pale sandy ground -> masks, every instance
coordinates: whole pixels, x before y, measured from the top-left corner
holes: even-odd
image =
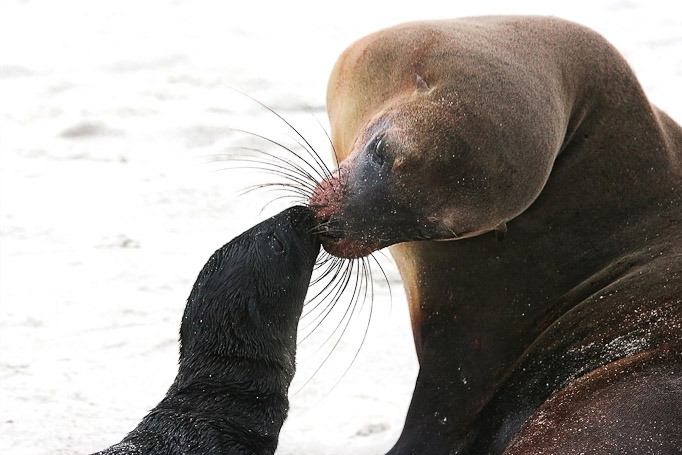
[[[286,141],[289,133],[261,109],[225,87],[234,86],[267,103],[301,127],[325,155],[329,146],[314,117],[325,124],[324,99],[326,79],[337,54],[354,39],[382,27],[412,19],[507,13],[550,14],[578,21],[599,30],[627,56],[654,102],[680,121],[682,114],[682,18],[673,1],[505,2],[313,2],[65,1],[1,1],[0,12],[0,454],[86,454],[116,442],[162,397],[176,372],[177,332],[184,302],[197,273],[212,251],[237,234],[284,206],[275,204],[260,212],[273,195],[261,193],[237,198],[241,186],[268,181],[269,177],[251,172],[223,172],[213,156],[225,154],[234,137],[227,128],[243,126]],[[367,305],[355,318],[325,367],[305,386],[331,345],[319,349],[324,336],[304,342],[299,351],[300,372],[292,388],[292,411],[282,433],[279,454],[379,454],[388,449],[400,432],[417,370],[404,297],[396,270],[387,266],[393,293],[392,304],[385,283],[377,281],[370,333],[352,368],[343,376],[357,349],[369,314]],[[343,315],[338,312],[326,329],[332,329]]]

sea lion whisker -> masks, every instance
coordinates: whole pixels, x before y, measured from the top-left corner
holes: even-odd
[[[284,158],[276,154],[263,150],[250,147],[241,146],[227,147],[226,150],[241,150],[254,152],[254,154],[246,155],[237,155],[231,154],[227,155],[227,161],[236,156],[238,161],[242,161],[244,156],[254,160],[257,163],[262,162],[271,165],[275,165],[279,164],[302,177],[304,177],[311,183],[317,183],[316,179],[307,169],[295,162]],[[276,161],[276,162],[258,158],[257,155],[264,155]],[[305,164],[309,165],[307,162]]]
[[[338,325],[325,341],[321,345],[318,351],[331,340],[338,330],[343,324],[343,328],[326,356],[308,381],[312,380],[328,361],[345,335],[356,312],[361,297],[363,301],[357,313],[361,312],[367,297],[368,289],[368,278],[366,268],[361,273],[359,266],[355,275],[355,282],[350,303],[347,307]],[[355,352],[353,357],[344,371],[330,389],[325,396],[335,388],[346,375],[355,362],[363,346],[368,334],[371,321],[372,310],[370,306],[370,314],[360,344]],[[367,266],[363,259],[361,262],[363,269]],[[349,262],[355,262],[354,259]]]
[[[387,275],[383,267],[379,261],[374,255],[376,253],[381,253],[385,259],[387,258],[385,254],[380,250],[369,256],[369,259],[373,260],[378,267],[387,285],[388,290],[389,294],[389,314],[392,313],[392,307],[393,301],[391,285]],[[373,279],[372,282],[373,284]]]
[[[306,331],[305,335],[302,336],[298,341],[298,345],[302,344],[310,338],[321,326],[325,321],[328,316],[333,310],[338,300],[333,300],[326,305],[312,321],[308,322],[305,326],[301,327],[300,331]],[[301,321],[304,316],[310,315],[312,311],[301,317]],[[317,348],[315,352],[317,352],[321,349],[322,345]],[[313,329],[308,330],[311,326]]]
[[[369,281],[370,287],[370,300],[369,313],[364,331],[359,345],[347,367],[331,388],[327,394],[336,388],[353,366],[358,357],[367,338],[371,324],[373,312],[373,303],[374,293],[373,284],[371,278],[371,270],[368,268],[364,273],[370,274],[364,276],[365,284],[365,295],[363,298],[363,302],[359,311],[361,314],[367,297],[367,284]],[[363,269],[369,265],[365,262],[365,258],[361,258],[363,265]]]
[[[297,199],[297,197],[292,195],[288,195],[284,194],[286,195],[281,195],[267,202],[262,208],[260,212],[261,213],[265,211],[267,207],[276,202],[281,200],[290,199],[294,201],[299,203],[301,205],[305,205],[305,200],[301,200]],[[284,191],[283,189],[279,191]]]
[[[369,266],[369,263],[366,257],[362,257],[357,259],[359,259],[361,266],[361,273],[360,275],[364,283],[365,287],[365,293],[363,297],[362,303],[359,311],[362,312],[364,305],[367,300],[367,292],[369,287],[370,294],[373,295],[373,283],[371,279],[371,270]]]
[[[261,134],[242,129],[236,128],[229,128],[230,130],[238,132],[258,138],[268,142],[279,147],[284,150],[292,154],[297,158],[303,162],[308,163],[307,161],[291,148],[275,140]],[[325,173],[320,173],[315,166],[310,166],[319,176],[323,181],[326,177]]]
[[[324,180],[332,178],[331,172],[325,164],[321,159],[318,153],[311,146],[307,147],[297,140],[297,139],[289,137],[293,140],[302,148],[307,151],[309,156],[313,157],[313,158],[316,163],[322,169],[321,173],[316,167],[311,165],[311,168],[315,170],[316,174],[320,177],[321,180]],[[300,133],[295,129],[293,130],[301,137]],[[309,143],[304,139],[307,145]],[[307,161],[303,160],[308,164]]]
[[[305,194],[301,190],[294,187],[290,187],[284,184],[274,184],[259,184],[250,186],[245,188],[238,193],[239,196],[243,196],[254,191],[263,189],[267,187],[272,187],[265,190],[268,192],[279,192],[292,193],[283,197],[287,198],[291,198],[294,200],[299,201],[300,199],[302,205],[306,205]],[[270,201],[264,206],[266,207],[274,201]]]
[[[273,188],[265,191],[270,192],[279,192],[277,193],[285,192],[285,194],[282,194],[270,200],[265,204],[264,204],[259,213],[263,213],[270,205],[278,201],[282,200],[286,200],[291,202],[296,205],[305,205],[305,198],[295,193],[293,194],[286,194],[286,190],[281,188]],[[242,193],[241,196],[246,193]]]
[[[340,339],[346,331],[361,298],[363,299],[360,310],[361,312],[367,297],[367,287],[368,279],[366,267],[366,263],[362,259],[361,262],[362,268],[358,267],[355,273],[353,273],[353,266],[356,261],[354,259],[349,269],[347,284],[354,277],[355,281],[349,305],[346,306],[346,309],[339,323],[335,329],[321,345],[320,348],[327,344],[341,326],[345,319],[346,323],[342,332],[334,347],[340,342]],[[338,304],[338,299],[335,299],[334,305]]]
[[[328,299],[330,300],[326,308],[335,303],[346,284],[344,282],[346,279],[347,268],[345,268],[345,261],[332,264],[326,273],[333,276],[324,286],[322,290],[314,297],[307,302],[310,304],[319,298],[320,300],[300,318],[303,319],[311,314],[323,303]],[[314,323],[320,316],[318,315],[313,322],[302,328],[305,329]]]
[[[285,171],[279,169],[273,168],[241,166],[240,169],[254,169],[261,174],[265,175],[269,175],[282,178],[281,182],[276,180],[268,183],[276,185],[293,187],[300,189],[302,194],[309,197],[311,191],[311,187],[309,183],[301,179],[300,177],[291,175]]]
[[[253,191],[264,189],[268,191],[284,191],[294,193],[299,196],[305,197],[307,193],[299,187],[290,183],[282,182],[272,182],[268,183],[255,184],[246,186],[242,192],[240,193],[241,195],[249,193]]]
[[[317,223],[317,225],[313,228],[315,233],[319,235],[338,236],[351,236],[358,237],[362,235],[362,233],[358,231],[346,229],[342,229],[339,227],[332,229],[328,229],[331,224],[331,220],[324,220]]]
[[[321,233],[325,232],[326,229],[331,225],[331,221],[329,220],[325,220],[318,222],[313,228],[316,232]]]
[[[338,264],[342,264],[345,260],[345,259],[334,256],[330,254],[323,250],[322,249],[322,253],[317,257],[316,267],[320,268],[331,263],[335,265]],[[309,232],[314,235],[317,235],[313,229]]]
[[[323,280],[328,278],[333,272],[340,270],[343,265],[343,261],[335,262],[328,258],[327,262],[315,266],[319,269],[326,266],[325,270],[311,282],[311,286],[315,285]],[[306,305],[311,303],[317,299],[325,289],[332,284],[336,277],[336,275],[331,277],[331,279],[320,292],[311,298],[307,301]]]
[[[308,303],[311,303],[317,299],[320,299],[311,309],[306,312],[305,317],[312,315],[321,305],[327,302],[325,307],[313,318],[314,319],[303,328],[306,329],[312,325],[321,318],[327,317],[325,313],[339,301],[343,292],[347,286],[352,272],[352,264],[348,264],[346,260],[330,265],[330,271],[331,279],[324,285],[322,290]]]
[[[251,168],[256,170],[267,169],[271,169],[286,173],[291,178],[295,178],[309,188],[311,193],[317,183],[313,176],[303,168],[293,163],[275,155],[269,154],[265,151],[260,153],[271,159],[264,158],[254,155],[237,155],[233,154],[229,156],[230,160],[221,160],[224,162],[252,163],[260,166]],[[238,168],[237,166],[231,165],[226,170]]]
[[[309,187],[314,183],[307,176],[296,169],[290,166],[283,165],[283,163],[273,161],[253,155],[232,155],[229,161],[224,160],[221,162],[226,162],[228,166],[218,169],[221,171],[228,171],[234,169],[272,170],[276,170],[289,176],[295,177],[306,184],[305,185]],[[247,164],[251,167],[246,167]]]
[[[327,280],[322,286],[315,296],[306,301],[304,305],[305,313],[301,316],[301,320],[307,319],[311,315],[316,312],[325,301],[329,301],[328,305],[333,303],[338,293],[337,289],[343,288],[343,277],[344,263],[332,263],[322,274],[316,281],[316,285]],[[314,321],[301,328],[305,329],[315,322]],[[318,315],[315,319],[320,318]]]
[[[231,166],[221,170],[255,170],[261,173],[274,175],[286,178],[289,184],[294,183],[298,184],[303,189],[305,189],[308,196],[312,192],[314,188],[312,184],[298,175],[294,175],[294,174],[274,165],[270,167],[256,166],[243,165],[239,166]],[[241,162],[249,162],[259,164],[269,164],[253,160],[240,159]],[[280,184],[279,182],[275,182],[276,184]]]
[[[318,258],[317,262],[316,263],[316,267],[319,268],[329,263],[330,262],[338,261],[342,261],[342,259],[331,255],[325,252],[323,252]],[[310,233],[314,235],[319,235],[314,231],[316,230],[311,230]]]
[[[330,237],[341,237],[349,232],[341,229],[329,229],[323,226],[321,226],[312,231],[314,234],[319,235]]]
[[[315,285],[328,277],[334,270],[339,268],[343,266],[343,261],[339,261],[338,258],[332,258],[324,259],[324,262],[318,262],[315,266],[315,270],[321,269],[325,267],[324,271],[311,282],[311,286]],[[315,296],[308,301],[311,302],[315,300],[317,296]]]
[[[317,178],[311,174],[311,171],[318,175],[318,173],[315,168],[309,163],[301,158],[300,160],[302,163],[301,165],[296,161],[287,160],[287,159],[274,153],[265,151],[265,150],[248,147],[228,147],[226,150],[238,148],[245,150],[251,151],[259,155],[264,155],[276,160],[286,166],[297,169],[311,181],[317,182]],[[302,165],[306,164],[307,168]]]
[[[322,130],[324,131],[325,135],[326,136],[331,147],[332,151],[335,160],[335,164],[338,168],[338,165],[340,161],[336,150],[328,131],[327,131],[319,120],[314,114],[313,116]],[[330,171],[328,178],[328,180],[332,180],[333,178]]]
[[[350,322],[357,306],[357,300],[356,296],[359,296],[360,292],[358,289],[358,280],[356,274],[356,282],[354,286],[353,295],[350,303],[347,307],[341,320],[334,330],[318,349],[318,351],[331,340],[342,324],[343,328],[330,350],[320,364],[309,378],[301,387],[299,391],[303,389],[306,385],[310,383],[327,363],[336,349],[347,330],[350,324]],[[351,364],[346,370],[341,377],[333,387],[335,387],[347,372],[352,365],[352,361]],[[348,261],[351,265],[356,261]],[[354,359],[356,358],[358,353],[356,352]]]
[[[332,176],[324,162],[304,136],[287,120],[280,114],[262,102],[247,94],[235,88],[226,86],[258,104],[273,114],[287,125],[292,130],[308,145],[309,149],[304,148],[315,161],[322,168],[323,172],[322,174],[326,174],[329,178]],[[321,178],[324,178],[324,175],[320,175]],[[306,161],[299,157],[301,159],[305,162]]]
[[[319,350],[331,340],[344,322],[346,322],[340,336],[344,334],[347,329],[350,320],[355,311],[355,309],[359,300],[360,290],[360,284],[361,280],[358,278],[359,274],[359,266],[358,268],[358,272],[354,273],[352,272],[357,261],[350,261],[351,263],[349,270],[347,283],[350,284],[350,281],[355,278],[349,305],[347,305],[339,323],[336,327],[323,343],[320,346]],[[341,336],[339,337],[331,351],[339,344]],[[338,303],[337,299],[331,309]]]
[[[306,301],[306,306],[312,304],[319,299],[323,301],[331,294],[334,287],[342,285],[337,282],[345,265],[345,261],[335,257],[331,257],[323,260],[323,261],[316,265],[314,270],[323,270],[313,280],[311,283],[311,287],[323,282],[327,280],[317,294]]]

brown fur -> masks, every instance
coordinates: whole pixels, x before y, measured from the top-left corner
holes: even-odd
[[[660,352],[646,352],[619,360],[603,366],[579,378],[551,397],[530,416],[505,452],[506,455],[527,454],[601,454],[605,455],[650,453],[661,454],[681,453],[679,421],[668,417],[678,415],[682,406],[682,365],[679,360],[670,358],[674,353],[664,349]]]
[[[655,419],[672,421],[665,430],[671,447],[682,447],[682,415],[652,401],[679,400],[679,386],[651,392],[652,384],[679,384],[682,319],[682,128],[649,102],[627,63],[609,43],[592,31],[564,20],[530,17],[487,17],[403,24],[362,38],[342,53],[329,79],[328,103],[333,145],[341,161],[335,178],[318,186],[310,205],[328,232],[323,247],[341,257],[361,256],[390,245],[408,295],[420,371],[405,428],[391,453],[468,454],[503,453],[511,442],[509,454],[534,453],[537,440],[524,444],[544,407],[562,398],[563,416],[575,416],[591,406],[602,409],[592,421],[591,453],[601,453],[599,437],[610,431],[646,432],[647,420],[635,421],[627,413],[645,410]],[[650,384],[626,373],[611,377],[608,365],[630,357],[635,364],[647,356],[666,358]],[[592,374],[620,384],[594,402],[587,390],[574,394],[560,392],[582,376]],[[556,453],[578,453],[561,419],[551,424],[564,444]],[[653,441],[630,446],[644,453],[657,447]],[[643,404],[635,406],[632,394],[643,396]],[[620,408],[611,405],[622,398],[628,402]],[[625,434],[615,436],[627,447]],[[629,418],[627,426],[612,423]]]

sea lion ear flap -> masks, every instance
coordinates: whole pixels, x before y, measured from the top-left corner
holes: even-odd
[[[428,85],[424,79],[418,74],[415,74],[414,80],[418,91],[427,91],[430,89]]]

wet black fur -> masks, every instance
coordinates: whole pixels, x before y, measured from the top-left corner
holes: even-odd
[[[319,242],[311,232],[314,224],[307,207],[293,207],[251,228],[215,252],[200,272],[188,300],[180,331],[180,350],[179,371],[165,398],[119,443],[103,451],[98,455],[135,454],[272,454],[276,449],[280,430],[288,411],[288,388],[294,375],[297,326],[319,248]]]

